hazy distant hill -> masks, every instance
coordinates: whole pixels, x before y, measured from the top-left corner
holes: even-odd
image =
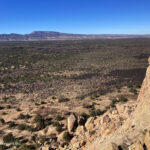
[[[109,34],[102,34],[96,35],[92,34],[88,35],[84,34],[72,34],[64,33],[49,31],[35,31],[29,34],[14,34],[16,33],[8,34],[0,34],[0,41],[34,41],[51,40],[72,40],[89,39],[111,39],[128,38],[150,38],[150,35],[125,35]]]

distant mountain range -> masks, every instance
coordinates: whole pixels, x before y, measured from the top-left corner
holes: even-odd
[[[150,38],[150,35],[133,35],[117,34],[74,34],[64,33],[49,31],[35,31],[29,34],[17,34],[13,33],[9,34],[0,34],[0,41],[38,41],[55,40],[74,40],[91,39],[113,39],[130,38]]]

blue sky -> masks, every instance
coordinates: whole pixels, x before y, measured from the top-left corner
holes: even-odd
[[[150,34],[150,0],[0,0],[0,33],[28,33],[39,30],[42,31],[56,31],[70,33],[103,34]]]

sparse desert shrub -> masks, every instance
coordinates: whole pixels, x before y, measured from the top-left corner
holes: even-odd
[[[45,126],[47,126],[52,124],[52,119],[50,118],[46,119],[44,121]]]
[[[17,124],[12,121],[12,122],[9,123],[9,127],[12,128],[16,126]]]
[[[53,126],[56,127],[57,132],[62,132],[63,131],[62,126],[59,122],[55,122],[54,121]]]
[[[6,112],[2,112],[2,115],[6,115],[7,113]]]
[[[2,106],[0,106],[0,110],[4,109],[4,107]]]
[[[0,150],[6,150],[7,148],[8,147],[4,145],[0,145]]]
[[[0,123],[4,124],[5,122],[6,121],[2,118],[0,118]]]
[[[20,146],[17,150],[35,150],[40,146],[36,145],[28,145],[24,144]]]
[[[102,111],[99,109],[96,110],[96,115],[99,116],[103,114],[105,112],[103,111]]]
[[[36,106],[39,106],[41,104],[35,103]]]
[[[127,86],[129,88],[133,88],[133,86],[130,82]]]
[[[115,107],[118,100],[117,99],[113,99],[111,102],[110,106],[113,108]]]
[[[36,127],[37,130],[41,130],[45,128],[46,127],[44,121],[45,120],[40,120],[40,121],[35,124],[37,124]]]
[[[85,113],[81,113],[80,117],[81,116],[83,117],[87,120],[89,117],[89,115]]]
[[[45,121],[41,115],[37,114],[36,114],[34,118],[34,121],[33,122],[37,124],[36,127],[37,125],[36,129],[39,130],[43,129],[47,126],[45,126],[45,122],[43,121]]]
[[[3,142],[6,143],[14,143],[16,139],[15,138],[12,133],[9,133],[3,137]]]
[[[91,109],[89,112],[89,114],[91,117],[100,116],[100,115],[104,114],[105,111],[101,111],[100,109]]]
[[[39,121],[43,120],[43,117],[39,114],[36,114],[33,121],[35,122],[33,123],[41,122]]]
[[[85,113],[81,113],[83,114],[80,114],[79,121],[79,125],[84,125],[89,117],[89,115]]]
[[[34,129],[30,126],[26,124],[19,124],[18,126],[18,130],[23,130],[34,131]]]
[[[89,132],[90,136],[94,135],[96,132],[97,131],[93,130]]]
[[[55,100],[57,98],[54,96],[52,96],[52,99]]]
[[[28,114],[25,115],[21,113],[18,118],[19,119],[28,119],[32,117]]]
[[[19,108],[17,108],[16,111],[18,111],[18,112],[22,110]]]
[[[84,103],[83,108],[87,108],[88,109],[93,107],[94,106],[89,104],[85,104]]]
[[[64,132],[63,136],[63,140],[67,142],[69,142],[71,140],[72,136],[72,135],[68,133],[70,132]]]
[[[91,99],[95,99],[96,98],[100,96],[96,93],[94,93],[91,95]]]
[[[61,102],[59,103],[64,102],[68,102],[69,100],[69,98],[61,97],[58,99],[58,102]]]
[[[7,105],[6,108],[9,109],[12,107],[9,105]]]
[[[9,98],[9,97],[4,96],[2,99],[6,102]]]
[[[62,116],[58,115],[56,117],[57,122],[58,121],[60,121],[64,119]]]
[[[130,88],[130,90],[129,91],[134,94],[136,95],[137,94],[137,90],[134,88]]]
[[[127,98],[122,95],[122,97],[121,95],[118,99],[119,102],[127,102],[129,100]]]
[[[41,104],[46,104],[46,102],[45,101],[41,101]]]
[[[91,117],[95,117],[96,115],[96,111],[92,109],[90,111],[89,109],[89,114]]]
[[[141,88],[141,84],[140,83],[136,83],[135,86],[135,88]]]
[[[47,136],[43,136],[39,138],[41,139],[39,140],[41,144],[44,144],[48,139],[45,137]]]

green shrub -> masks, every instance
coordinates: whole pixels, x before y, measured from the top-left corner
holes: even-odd
[[[62,132],[63,131],[62,126],[59,122],[55,122],[54,121],[53,126],[57,128],[55,129],[59,132]]]
[[[52,99],[55,100],[57,98],[54,96],[52,96]]]
[[[133,88],[133,86],[130,82],[127,86],[129,88]]]
[[[12,128],[16,126],[17,124],[13,122],[10,122],[9,125],[10,128]]]
[[[2,118],[0,118],[0,123],[4,124],[5,122],[6,121]]]
[[[56,118],[57,121],[60,121],[64,119],[64,118],[59,115],[57,115]]]
[[[6,143],[14,143],[16,139],[15,138],[12,133],[9,133],[3,137],[3,142]]]
[[[36,145],[24,145],[26,144],[22,145],[16,150],[35,150],[40,146]]]
[[[17,108],[16,111],[18,111],[18,112],[22,110],[19,108]]]
[[[128,91],[134,94],[137,94],[137,90],[133,88],[132,88]]]
[[[9,98],[9,97],[4,96],[2,99],[6,102]]]
[[[44,121],[45,126],[47,126],[52,124],[52,119],[50,118],[46,119]]]
[[[96,110],[96,115],[99,116],[103,114],[105,112],[103,111],[102,111],[99,109]]]
[[[41,130],[45,128],[46,127],[44,121],[45,120],[41,120],[35,124],[37,124],[36,127],[37,125],[36,130]]]
[[[120,102],[127,102],[129,100],[123,96],[120,96],[118,100]]]
[[[0,106],[0,110],[4,109],[4,107],[2,106]]]
[[[91,99],[95,99],[96,98],[100,96],[96,93],[94,93],[91,95]]]
[[[93,130],[89,132],[90,136],[94,135],[96,132],[97,131]]]
[[[140,83],[136,83],[135,88],[141,88],[141,84]]]
[[[28,114],[25,115],[21,113],[18,118],[19,119],[28,119],[32,117]]]
[[[117,99],[113,99],[110,105],[113,109],[115,107],[118,100]]]
[[[69,100],[69,98],[61,97],[58,99],[58,102],[61,102],[59,103],[64,102],[68,102]]]
[[[18,126],[18,130],[23,130],[34,131],[34,129],[30,126],[26,124],[19,124]]]
[[[43,120],[43,118],[40,114],[36,114],[34,118],[34,123],[41,122],[39,121]]]
[[[0,150],[6,150],[7,148],[8,147],[4,145],[0,145]]]
[[[79,125],[85,125],[86,122],[89,117],[89,115],[85,113],[81,113],[83,114],[80,114]]]
[[[41,100],[41,104],[46,104],[46,102],[42,101]]]
[[[92,109],[90,111],[89,109],[89,114],[91,117],[95,117],[96,115],[96,111]]]
[[[9,105],[7,105],[6,108],[9,109],[12,107]]]
[[[69,142],[71,139],[72,137],[73,136],[68,133],[70,132],[65,132],[63,135],[63,140],[67,142]]]

